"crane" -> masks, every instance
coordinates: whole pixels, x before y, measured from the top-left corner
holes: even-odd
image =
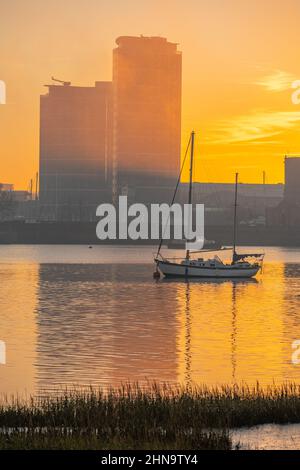
[[[63,86],[70,86],[71,84],[71,82],[69,81],[65,81],[57,79],[52,76],[51,78],[52,80],[53,81],[63,84]]]

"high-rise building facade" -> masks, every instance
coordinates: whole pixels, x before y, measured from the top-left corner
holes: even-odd
[[[285,168],[285,175],[284,196],[282,201],[273,209],[268,210],[267,215],[267,223],[271,226],[296,227],[300,227],[300,156],[286,157],[284,162]],[[293,239],[293,232],[291,229],[287,237]]]
[[[285,160],[285,195],[284,195],[286,202],[294,204],[300,204],[300,157],[286,157]]]
[[[144,202],[159,202],[170,198],[180,168],[181,124],[181,82],[182,60],[181,54],[177,49],[177,44],[168,42],[166,38],[156,37],[133,37],[123,36],[116,40],[117,46],[113,52],[113,192],[115,199],[119,193],[131,195],[133,200]]]
[[[111,108],[112,86],[111,82],[96,82],[94,87],[76,87],[67,82],[62,85],[48,85],[48,94],[41,96],[40,105],[40,218],[45,220],[74,221],[87,221],[95,219],[96,207],[102,202],[108,202],[111,197],[111,170],[110,166],[111,136]]]

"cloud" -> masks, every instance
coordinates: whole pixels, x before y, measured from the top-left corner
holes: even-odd
[[[215,129],[214,134],[219,136],[216,139],[212,137],[209,142],[212,144],[225,144],[249,142],[255,144],[278,143],[278,139],[274,138],[276,136],[287,130],[294,129],[300,122],[300,111],[296,112],[258,112],[256,111],[251,114],[239,116],[226,120],[221,121]]]
[[[291,88],[292,84],[296,79],[296,77],[289,73],[281,70],[274,70],[271,74],[264,77],[254,82],[254,84],[260,86],[264,88],[270,92],[278,92],[287,90]]]

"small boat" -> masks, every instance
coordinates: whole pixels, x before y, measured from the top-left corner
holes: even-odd
[[[167,259],[162,257],[155,260],[158,269],[167,277],[190,277],[197,278],[201,277],[206,278],[250,278],[255,276],[261,268],[261,264],[258,262],[249,263],[245,258],[230,264],[224,263],[217,255],[212,258],[205,260],[202,258],[195,259],[185,258],[180,261]],[[257,256],[261,257],[263,255],[255,255],[251,254],[250,257]]]
[[[165,277],[202,278],[251,278],[255,276],[261,268],[264,257],[264,253],[254,253],[238,254],[236,251],[237,227],[237,207],[238,185],[238,174],[236,172],[234,214],[233,247],[229,248],[221,248],[221,250],[203,250],[195,252],[187,250],[184,258],[177,258],[173,259],[164,257],[161,253],[162,243],[162,239],[161,241],[154,261],[156,265],[156,270],[153,277],[158,278],[161,272]],[[194,151],[194,143],[195,133],[192,131],[188,146],[191,145],[190,168],[189,193],[189,198],[188,203],[192,204],[193,169]],[[212,258],[204,259],[204,257],[199,257],[193,258],[193,256],[210,252],[223,251],[226,250],[232,250],[232,258],[230,263],[223,262],[217,254]]]

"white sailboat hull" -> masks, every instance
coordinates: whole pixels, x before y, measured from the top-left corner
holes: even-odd
[[[157,265],[162,274],[167,277],[181,277],[204,278],[249,278],[254,277],[258,272],[261,266],[244,267],[240,267],[237,265],[225,265],[222,267],[213,267],[187,266],[180,264],[157,260]]]

